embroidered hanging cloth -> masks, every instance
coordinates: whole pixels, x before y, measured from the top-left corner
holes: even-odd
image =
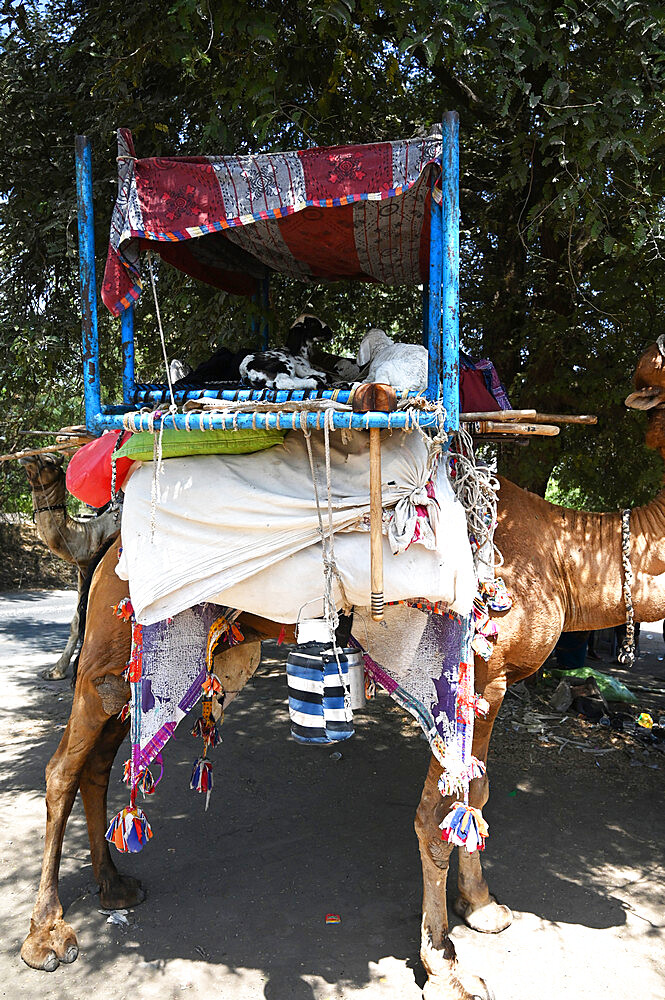
[[[136,159],[130,130],[118,130],[119,181],[102,292],[103,302],[116,317],[134,303],[142,290],[138,251],[149,247],[185,273],[229,292],[248,295],[256,293],[259,280],[275,271],[303,280],[365,280],[397,285],[427,280],[429,257],[430,190],[432,175],[438,180],[442,150],[441,133],[408,140],[254,155]]]

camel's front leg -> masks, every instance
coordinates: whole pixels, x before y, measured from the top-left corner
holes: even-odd
[[[443,799],[437,786],[442,769],[433,756],[416,816],[416,832],[418,836],[423,872],[423,902],[421,959],[429,978],[423,992],[424,1000],[470,1000],[489,997],[490,993],[482,980],[464,975],[458,967],[454,946],[448,935],[448,923],[446,899],[446,889],[449,861],[453,847],[441,839],[440,824],[452,801]]]
[[[77,647],[79,636],[79,612],[77,606],[70,624],[70,632],[65,648],[54,666],[43,671],[41,675],[44,679],[51,680],[59,680],[65,678],[73,655]]]
[[[108,719],[102,708],[99,697],[86,697],[88,685],[78,685],[69,722],[58,748],[46,769],[46,792],[47,820],[42,874],[37,898],[32,915],[29,934],[22,946],[21,957],[32,968],[54,971],[61,962],[74,962],[79,952],[74,930],[62,920],[62,908],[58,895],[58,877],[65,827],[78,789],[80,776],[86,761]]]

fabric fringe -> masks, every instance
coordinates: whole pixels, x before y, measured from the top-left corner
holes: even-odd
[[[470,781],[483,776],[487,770],[484,762],[472,756],[469,764],[465,767],[461,761],[450,762],[439,778],[438,783],[439,790],[444,798],[453,795],[466,794]]]

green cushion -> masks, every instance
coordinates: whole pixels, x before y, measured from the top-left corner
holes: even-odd
[[[208,454],[245,454],[267,449],[283,442],[286,431],[242,429],[234,430],[213,429],[204,431],[196,430],[190,431],[170,429],[164,429],[162,441],[162,457],[166,458]],[[132,434],[115,455],[141,461],[153,461],[154,434],[144,431]]]

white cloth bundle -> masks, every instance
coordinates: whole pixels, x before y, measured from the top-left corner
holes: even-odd
[[[131,599],[138,622],[150,625],[203,601],[212,601],[284,622],[294,622],[303,604],[323,596],[324,584],[318,518],[304,434],[292,431],[281,445],[255,454],[196,456],[165,460],[159,480],[159,497],[151,530],[151,492],[153,462],[138,468],[127,484],[122,519],[122,554],[117,567],[118,576],[129,581]],[[428,507],[433,532],[395,556],[384,536],[384,590],[386,602],[418,596],[442,602],[462,614],[469,613],[475,591],[475,579],[463,508],[454,498],[444,468],[435,473],[436,504]],[[335,554],[347,601],[366,606],[370,596],[369,491],[368,438],[364,432],[353,432],[345,446],[339,433],[331,434],[331,480]],[[428,476],[426,444],[417,433],[392,432],[382,434],[382,480],[384,508],[397,508],[391,541],[404,548],[403,528],[413,523],[413,500],[421,504]],[[311,439],[324,524],[327,532],[327,497],[323,433],[313,433]],[[322,614],[321,604],[308,606],[307,616]],[[344,599],[338,587],[334,595],[339,606]]]

